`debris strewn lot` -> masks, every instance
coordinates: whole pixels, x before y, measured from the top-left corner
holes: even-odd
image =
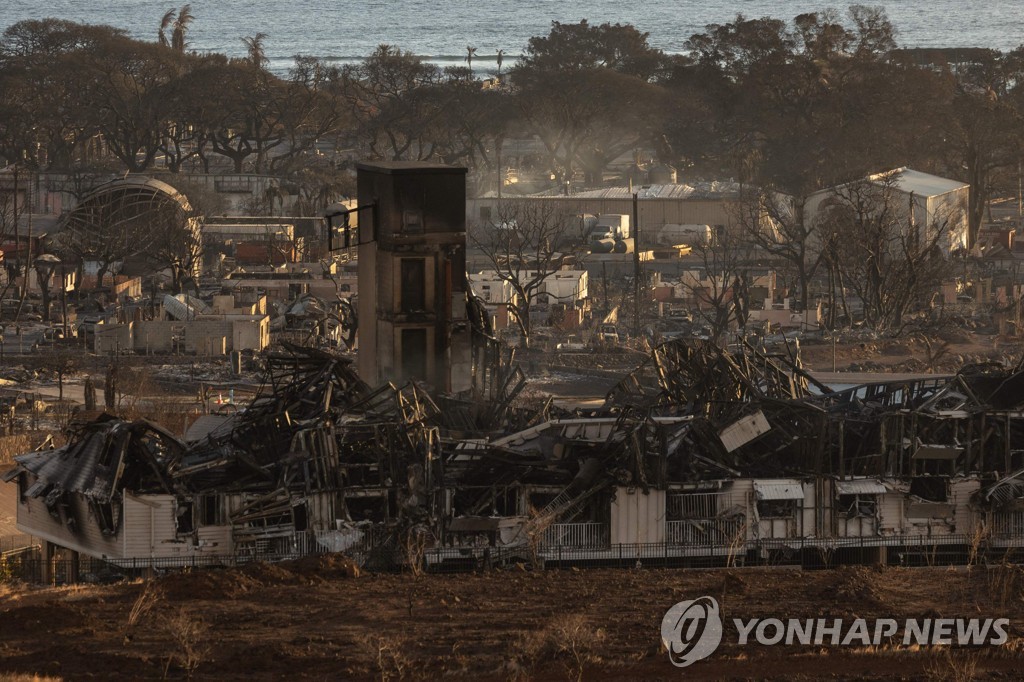
[[[965,570],[851,567],[809,572],[780,569],[733,571],[622,570],[500,571],[467,575],[357,575],[344,560],[257,565],[214,572],[165,576],[147,584],[9,591],[0,596],[0,675],[35,674],[67,679],[128,679],[184,678],[189,668],[197,679],[421,679],[446,677],[477,680],[576,679],[578,654],[586,680],[765,679],[955,679],[968,668],[979,679],[1017,679],[1021,653],[1024,573],[1019,567],[975,567]],[[1003,647],[912,647],[738,646],[731,618],[966,618],[1010,617],[1010,641]],[[659,625],[664,612],[675,602],[707,594],[719,599],[727,625],[723,643],[716,653],[681,672],[659,649]]]

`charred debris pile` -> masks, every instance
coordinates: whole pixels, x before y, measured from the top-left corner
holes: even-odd
[[[701,340],[679,340],[656,347],[646,362],[619,382],[600,409],[567,411],[547,402],[527,408],[519,398],[527,379],[515,366],[497,373],[494,396],[436,395],[415,383],[370,387],[357,376],[348,360],[322,351],[290,346],[269,355],[263,387],[250,406],[233,414],[204,416],[183,440],[148,420],[128,422],[109,416],[75,427],[66,447],[21,455],[9,478],[18,477],[22,502],[31,513],[46,513],[52,539],[89,552],[93,536],[108,542],[126,532],[126,499],[169,501],[175,522],[170,535],[192,551],[225,554],[353,549],[418,537],[429,547],[506,546],[545,540],[553,524],[608,524],[609,504],[623,487],[642,492],[704,490],[710,483],[741,479],[919,480],[970,475],[981,481],[973,500],[981,508],[1018,508],[1024,495],[1024,374],[1021,367],[971,366],[952,376],[885,382],[834,391],[802,370],[796,353],[773,353],[748,345],[727,350]],[[209,542],[215,528],[221,541]]]

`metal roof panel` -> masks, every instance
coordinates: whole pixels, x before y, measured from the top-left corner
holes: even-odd
[[[855,480],[836,481],[836,489],[837,493],[842,495],[871,494],[883,494],[890,491],[887,487],[879,481],[874,479],[857,479]]]
[[[777,479],[779,480],[754,480],[753,486],[758,500],[804,500],[803,486],[801,481],[797,480]]]

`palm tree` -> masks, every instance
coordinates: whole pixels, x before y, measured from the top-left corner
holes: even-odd
[[[472,78],[472,64],[473,58],[477,51],[477,47],[467,46],[467,52],[466,61],[468,65],[470,78]]]
[[[497,69],[497,73],[500,78],[502,68],[504,51],[503,49],[498,49],[496,57]]]
[[[174,22],[176,15],[176,10],[172,8],[166,12],[161,21],[158,33],[158,42],[161,46],[170,47],[167,38],[167,29],[171,27]]]
[[[185,52],[186,42],[185,38],[191,23],[194,19],[190,4],[185,4],[178,12],[177,18],[174,23],[174,29],[172,34],[171,43],[172,48],[180,52]]]
[[[264,65],[268,60],[266,56],[265,49],[263,42],[269,35],[259,31],[255,36],[243,38],[243,40],[247,46],[248,50],[248,59],[255,66],[260,67]]]

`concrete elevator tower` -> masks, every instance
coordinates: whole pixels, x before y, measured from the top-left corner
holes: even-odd
[[[466,310],[466,190],[466,168],[419,162],[376,162],[357,164],[357,191],[359,210],[358,259],[358,373],[371,385],[415,379],[427,382],[440,391],[457,392],[471,388],[472,360],[470,327]]]

